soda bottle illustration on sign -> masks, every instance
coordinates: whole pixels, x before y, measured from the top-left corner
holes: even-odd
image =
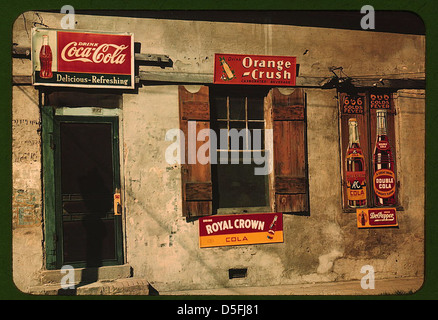
[[[358,125],[356,117],[348,120],[349,128],[349,142],[346,154],[346,176],[347,192],[348,206],[354,208],[361,207],[365,207],[367,204],[366,181],[366,175],[364,155],[361,148],[359,138]]]
[[[394,161],[390,143],[387,132],[387,110],[383,109],[377,111],[377,134],[373,158],[373,163],[374,171],[373,180],[375,203],[378,206],[390,206],[396,204],[396,182],[394,170]]]
[[[223,73],[221,79],[225,81],[228,81],[233,79],[236,77],[233,70],[231,68],[225,60],[226,59],[222,57],[218,60],[220,60],[220,63],[223,70]]]
[[[46,79],[52,78],[53,74],[52,73],[52,52],[50,47],[48,43],[48,39],[49,40],[47,35],[43,35],[42,37],[43,41],[40,51],[39,57],[40,61],[40,77]]]
[[[275,232],[274,228],[276,224],[278,218],[277,214],[276,216],[274,216],[273,220],[270,225],[269,228],[267,237],[269,240],[273,239]]]
[[[367,222],[368,218],[367,220],[366,213],[362,210],[358,216],[358,221],[361,226],[365,226]]]

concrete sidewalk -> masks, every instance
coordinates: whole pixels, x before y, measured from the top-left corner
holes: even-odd
[[[335,282],[304,284],[279,285],[264,287],[240,287],[218,288],[198,290],[164,291],[157,291],[145,279],[129,278],[123,278],[114,280],[103,280],[78,286],[72,290],[63,290],[59,284],[53,284],[37,286],[32,288],[29,293],[37,295],[128,295],[183,296],[181,297],[190,296],[290,296],[294,295],[301,296],[334,296],[338,295],[347,296],[374,295],[393,295],[412,294],[419,290],[423,284],[423,278],[375,279],[375,289],[361,289],[360,280],[352,281]]]
[[[351,295],[355,296],[360,295],[391,295],[412,294],[419,290],[423,284],[423,278],[401,278],[397,279],[375,279],[375,289],[361,289],[360,280],[352,281],[306,284],[281,285],[266,287],[241,287],[195,290],[160,292],[160,296],[172,295],[183,296],[214,295],[257,295],[255,296],[265,295]]]

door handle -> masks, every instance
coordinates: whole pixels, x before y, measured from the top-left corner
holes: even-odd
[[[114,215],[121,215],[122,213],[122,209],[120,193],[115,193],[114,196]]]

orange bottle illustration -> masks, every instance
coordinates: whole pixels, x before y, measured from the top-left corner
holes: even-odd
[[[233,79],[236,77],[233,70],[231,68],[222,56],[219,60],[220,60],[220,63],[223,70],[222,80],[228,81]]]
[[[367,206],[366,182],[365,160],[363,152],[360,146],[357,119],[351,118],[349,121],[349,143],[346,155],[346,176],[347,190],[348,206],[354,208]]]

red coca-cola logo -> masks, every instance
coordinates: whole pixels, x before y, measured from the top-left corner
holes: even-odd
[[[58,72],[92,73],[119,74],[130,74],[132,69],[132,39],[130,35],[119,35],[91,33],[71,32],[57,31],[57,38],[58,45],[57,52],[57,56]]]
[[[129,46],[122,45],[118,46],[118,45],[104,43],[97,47],[89,47],[81,46],[82,42],[76,43],[78,42],[71,42],[62,49],[61,54],[61,59],[67,62],[77,61],[97,63],[112,64],[123,64],[126,59],[126,53],[122,54],[122,52]],[[115,49],[113,52],[108,52],[111,47]]]

